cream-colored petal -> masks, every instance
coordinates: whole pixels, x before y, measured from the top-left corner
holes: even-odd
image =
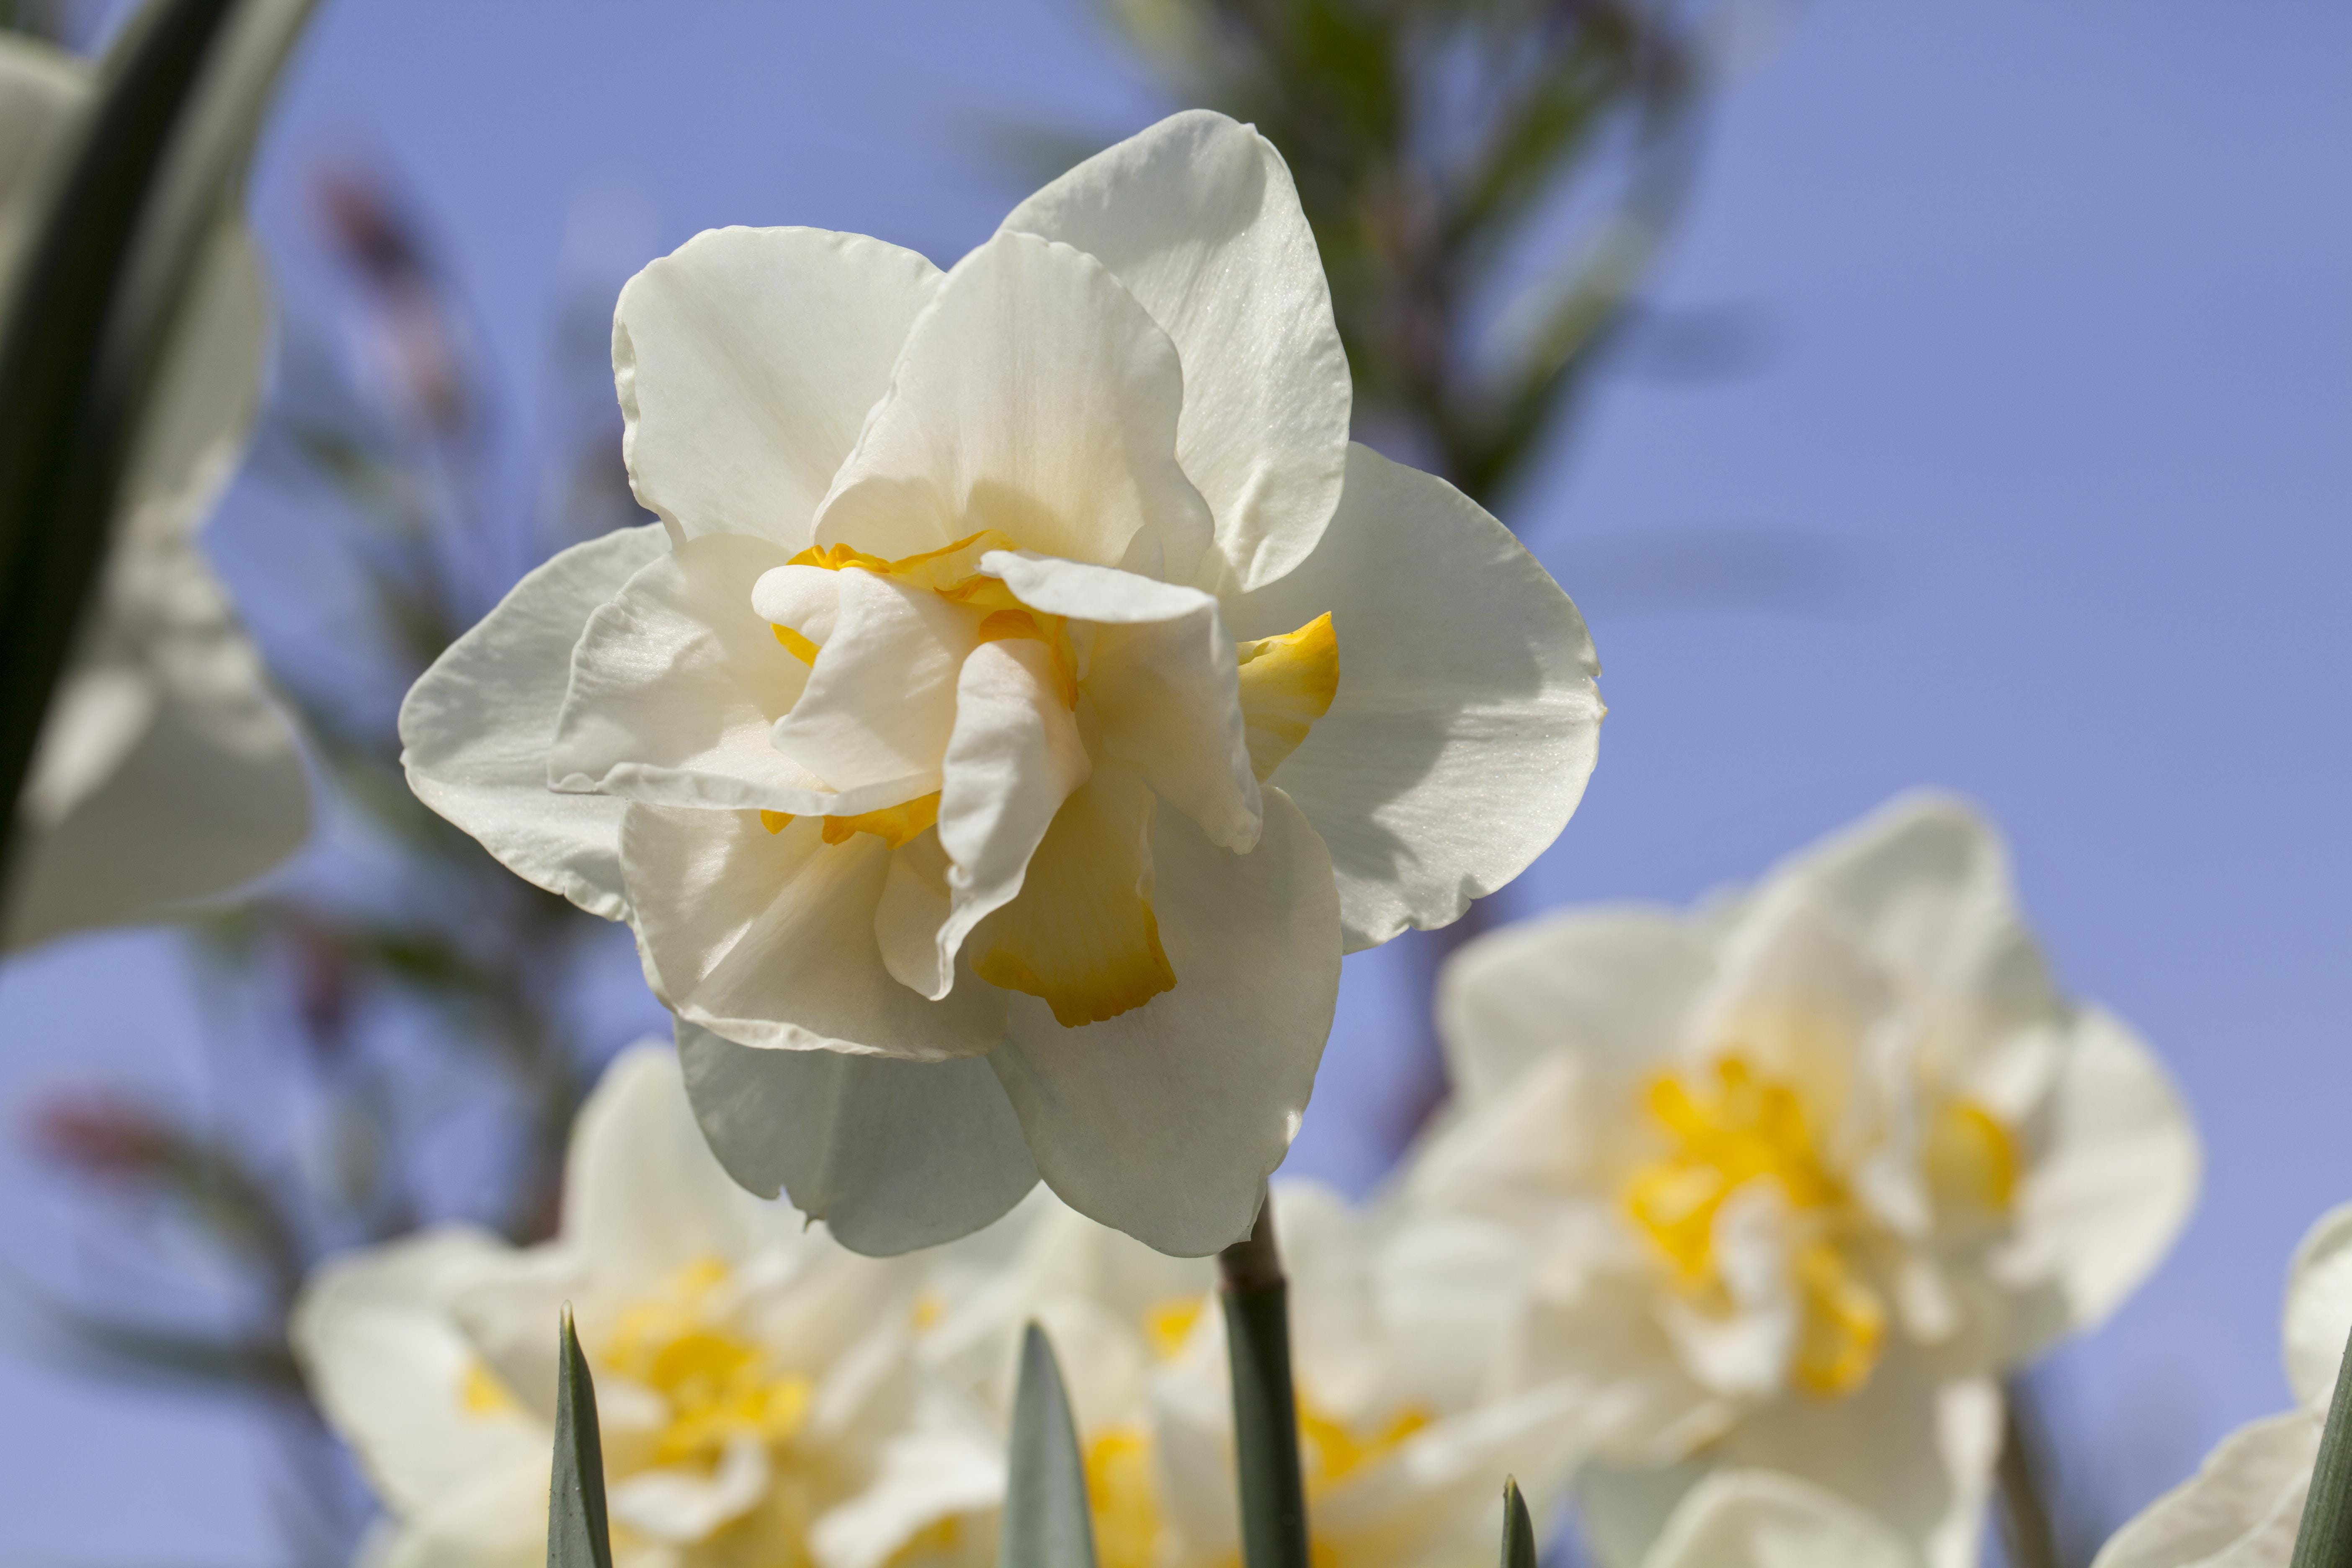
[[[1716,967],[1712,942],[1671,911],[1636,907],[1569,910],[1514,923],[1474,939],[1453,955],[1441,973],[1435,1008],[1454,1085],[1466,1105],[1481,1105],[1503,1096],[1531,1063],[1562,1050],[1623,1070],[1643,1068],[1683,1033],[1687,1014]]]
[[[2299,1244],[2290,1269],[2283,1328],[2284,1356],[2290,1386],[2305,1409],[2326,1411],[2352,1332],[2352,1203],[2333,1209],[2317,1220]]]
[[[957,680],[964,661],[978,643],[982,614],[918,585],[870,571],[841,571],[836,619],[796,701],[772,729],[773,748],[832,788],[853,795],[903,800],[940,789],[942,758],[955,722]]]
[[[682,1545],[701,1542],[715,1531],[751,1510],[769,1487],[772,1471],[766,1447],[755,1437],[745,1436],[729,1440],[716,1468],[707,1472],[692,1467],[663,1467],[641,1470],[611,1482],[607,1492],[611,1520],[659,1542]]]
[[[886,395],[835,481],[817,521],[817,543],[846,542],[887,559],[940,548],[983,529],[998,529],[1025,549],[1107,566],[1128,563],[1132,549],[1148,574],[1188,578],[1210,538],[1209,510],[1176,460],[1175,442],[1184,388],[1176,352],[1163,332],[1099,263],[1077,251],[1024,234],[1002,233],[959,261],[909,334]]]
[[[1333,616],[1342,673],[1332,706],[1269,780],[1290,793],[1329,848],[1341,892],[1349,950],[1380,944],[1407,927],[1441,927],[1517,875],[1555,838],[1575,807],[1595,759],[1601,707],[1594,682],[1599,668],[1576,606],[1500,523],[1443,481],[1353,447],[1341,503],[1311,555],[1276,583],[1223,603],[1227,633],[1242,640],[1287,634],[1328,611]]]
[[[320,1407],[353,1449],[384,1502],[403,1513],[428,1509],[484,1468],[538,1453],[543,1467],[550,1430],[488,1373],[450,1312],[451,1300],[512,1255],[496,1237],[469,1227],[440,1227],[326,1262],[308,1279],[289,1318],[289,1342]]]
[[[1990,1379],[1942,1380],[1921,1357],[1898,1346],[1884,1355],[1863,1388],[1839,1400],[1786,1397],[1738,1424],[1719,1450],[1726,1466],[1767,1466],[1814,1483],[1851,1501],[1904,1540],[1927,1568],[1975,1568],[2001,1433],[2001,1394]]]
[[[1262,826],[1262,805],[1243,727],[1233,645],[1223,635],[1216,601],[1205,593],[1122,572],[1025,553],[997,552],[982,557],[982,569],[1002,578],[1021,600],[1039,609],[1093,624],[1085,682],[1106,752],[1141,769],[1160,798],[1192,817],[1214,844],[1244,853],[1255,843]]]
[[[1717,1471],[1693,1489],[1676,1508],[1664,1531],[1643,1561],[1643,1568],[1916,1568],[1919,1560],[1903,1540],[1869,1514],[1831,1491],[1790,1475],[1761,1468]]]
[[[1075,718],[1062,700],[1052,652],[1042,642],[1024,639],[984,643],[966,658],[958,684],[953,731],[946,750],[936,842],[944,858],[935,898],[925,899],[912,920],[895,919],[902,903],[886,888],[877,931],[886,964],[899,981],[931,999],[944,996],[954,983],[958,952],[974,926],[1019,893],[1033,855],[1067,796],[1088,778],[1092,766]],[[905,889],[916,858],[928,852],[925,847],[908,846],[893,867],[893,888]]]
[[[1066,799],[1029,860],[1020,894],[990,916],[970,939],[968,958],[973,973],[992,985],[1041,999],[1065,1028],[1100,1022],[1138,1008],[1176,983],[1157,928],[1151,844],[1155,803],[1139,773],[1106,765]]]
[[[809,1547],[819,1568],[883,1568],[919,1534],[944,1521],[958,1521],[1001,1503],[1005,1487],[1005,1459],[993,1436],[975,1422],[953,1425],[935,1423],[893,1436],[882,1447],[872,1481],[863,1491],[819,1517],[810,1531]]]
[[[1267,790],[1265,837],[1246,857],[1216,849],[1179,813],[1156,816],[1151,846],[1159,928],[1178,984],[1129,1014],[1083,1028],[1063,1028],[1036,999],[1012,997],[1006,1042],[992,1055],[1044,1177],[1070,1206],[1172,1255],[1202,1256],[1241,1237],[1254,1221],[1262,1180],[1281,1160],[1303,1114],[1336,1001],[1339,952],[1337,897],[1321,842],[1281,790]]]
[[[1318,251],[1282,157],[1255,130],[1205,110],[1181,112],[1080,164],[1020,205],[1003,226],[1066,242],[1097,258],[1169,333],[1182,359],[1186,396],[1176,451],[1216,517],[1217,560],[1223,580],[1240,590],[1264,585],[1288,571],[1313,549],[1340,494],[1353,393]]]
[[[2029,1163],[2015,1197],[2012,1242],[1991,1260],[1996,1274],[2016,1293],[2005,1353],[2016,1363],[2028,1359],[2056,1338],[2102,1322],[2163,1258],[2190,1215],[2201,1179],[2201,1150],[2185,1101],[2160,1062],[2127,1025],[2093,1007],[2074,1020],[2051,1091],[2026,1130]],[[2341,1333],[2330,1358],[2341,1355]],[[2352,1327],[2352,1310],[2338,1324]]]
[[[578,1113],[568,1151],[563,1194],[562,1231],[602,1276],[616,1279],[660,1280],[704,1259],[740,1260],[780,1235],[777,1213],[733,1182],[706,1142],[688,1100],[677,1053],[666,1042],[646,1039],[615,1057]]]
[[[623,919],[626,910],[617,862],[622,800],[557,793],[548,787],[548,755],[570,680],[572,651],[594,610],[614,597],[637,571],[667,552],[662,530],[649,525],[616,531],[566,550],[523,578],[488,616],[456,641],[411,689],[400,712],[402,759],[411,788],[429,806],[482,842],[486,849],[522,878],[607,919]]]
[[[854,798],[845,807],[826,783],[778,750],[772,732],[807,684],[809,668],[788,653],[751,604],[752,585],[786,557],[781,545],[743,534],[692,538],[650,561],[590,616],[572,656],[570,679],[544,771],[549,786],[568,794],[598,794],[665,805],[766,809],[792,814],[858,811],[892,801]]]
[[[941,275],[924,257],[866,237],[799,227],[731,228],[704,232],[634,277],[619,296],[613,330],[615,380],[625,420],[624,450],[637,498],[681,539],[715,531],[761,535],[796,551],[809,544],[814,512],[887,383],[911,322],[937,292]]]
[[[26,821],[11,877],[5,945],[22,946],[71,931],[168,915],[179,904],[224,893],[269,870],[306,841],[310,825],[310,784],[293,726],[268,689],[259,660],[192,540],[168,533],[147,541],[121,541],[107,570],[110,588],[139,578],[142,586],[108,594],[97,612],[105,618],[131,615],[123,645],[89,680],[70,669],[34,761],[37,784],[55,746],[89,745],[94,752],[68,805],[46,821]],[[94,721],[106,731],[77,739],[66,727]]]
[[[1003,1091],[982,1061],[909,1062],[827,1051],[765,1050],[737,1045],[690,1024],[680,1023],[679,1049],[695,1112],[712,1150],[740,1185],[762,1195],[782,1193],[809,1218],[824,1221],[845,1247],[876,1256],[894,1255],[960,1237],[997,1219],[1036,1184],[1036,1172]]]
[[[2323,1420],[2314,1413],[2297,1411],[2252,1422],[2226,1436],[2189,1480],[2162,1496],[2117,1531],[2101,1549],[2092,1568],[2285,1568],[2290,1560],[2323,1430]]]
[[[756,812],[701,811],[632,805],[624,818],[620,856],[648,984],[678,1016],[742,1045],[782,1049],[826,1049],[937,1061],[986,1051],[1003,1036],[1002,1001],[985,986],[960,986],[943,1001],[930,1002],[893,978],[882,963],[873,931],[892,854],[878,837],[860,833],[837,845],[824,844],[818,821],[805,817],[771,833]]]

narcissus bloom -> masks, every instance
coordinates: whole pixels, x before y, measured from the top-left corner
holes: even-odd
[[[2119,1530],[2099,1552],[2093,1568],[2287,1568],[2292,1559],[2327,1413],[2352,1326],[2352,1204],[2325,1215],[2306,1235],[2296,1252],[2288,1281],[2283,1338],[2285,1369],[2298,1408],[2248,1424],[2224,1439],[2189,1481],[2162,1497]]]
[[[1001,1436],[949,1392],[934,1397],[915,1376],[909,1353],[921,1281],[909,1264],[852,1255],[788,1210],[747,1195],[718,1168],[695,1127],[675,1058],[666,1047],[643,1045],[618,1058],[583,1111],[570,1150],[562,1237],[520,1252],[471,1227],[443,1227],[329,1262],[308,1284],[294,1313],[292,1341],[323,1410],[356,1452],[393,1518],[371,1561],[388,1568],[534,1568],[544,1563],[559,1312],[571,1302],[595,1382],[618,1568],[719,1568],[782,1562],[821,1568],[979,1568],[995,1558],[989,1524],[1004,1484]]]
[[[259,662],[195,543],[195,534],[235,472],[257,401],[267,336],[267,293],[257,258],[241,225],[224,223],[202,261],[124,476],[112,547],[73,658],[54,694],[18,809],[20,836],[2,929],[9,947],[81,929],[156,917],[175,903],[226,890],[268,869],[299,845],[309,830],[309,786],[289,721],[268,693]],[[0,288],[28,237],[35,188],[89,95],[88,67],[69,55],[19,38],[0,37]]]
[[[1496,1553],[1500,1478],[1514,1473],[1539,1501],[1569,1474],[1614,1413],[1605,1394],[1560,1384],[1528,1392],[1517,1378],[1523,1300],[1512,1237],[1478,1221],[1440,1216],[1395,1226],[1311,1183],[1276,1181],[1271,1194],[1287,1275],[1301,1458],[1317,1563],[1328,1568],[1485,1568]],[[1085,1462],[1101,1568],[1222,1568],[1240,1557],[1227,1355],[1213,1268],[1206,1261],[1166,1258],[1039,1194],[992,1229],[939,1255],[931,1289],[941,1310],[919,1340],[920,1356],[1008,1420],[1022,1325],[1042,1322],[1062,1364]]]
[[[1411,1173],[1414,1202],[1494,1216],[1527,1237],[1531,1286],[1552,1326],[1530,1373],[1615,1380],[1638,1391],[1648,1413],[1588,1483],[1588,1523],[1610,1564],[1640,1563],[1677,1495],[1710,1468],[1763,1467],[1817,1484],[1887,1524],[1927,1568],[1970,1565],[2000,1434],[2000,1373],[2109,1311],[2158,1260],[2185,1218],[2197,1184],[2198,1146],[2179,1097],[2148,1050],[2113,1016],[2062,994],[2017,911],[2003,852],[1989,827],[1955,802],[1915,796],[1794,858],[1750,891],[1687,915],[1636,908],[1566,913],[1485,937],[1458,954],[1441,983],[1440,1014],[1463,1103]]]
[[[635,491],[663,522],[577,546],[534,574],[418,682],[401,718],[413,787],[520,874],[634,927],[649,984],[677,1015],[697,1108],[720,1157],[751,1187],[789,1194],[854,1247],[891,1252],[966,1233],[1003,1213],[1041,1174],[1071,1205],[1172,1253],[1203,1254],[1241,1237],[1304,1109],[1330,1018],[1341,952],[1446,921],[1520,870],[1565,824],[1592,763],[1600,714],[1591,647],[1573,605],[1496,521],[1443,482],[1349,445],[1349,381],[1314,245],[1282,160],[1252,129],[1191,111],[1102,153],[1033,196],[950,271],[873,238],[797,228],[707,232],[632,279],[616,310],[614,358]]]

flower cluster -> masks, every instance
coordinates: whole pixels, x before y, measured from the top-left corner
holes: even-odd
[[[1271,1199],[1290,1278],[1302,1468],[1318,1553],[1339,1568],[1441,1568],[1490,1557],[1496,1478],[1511,1472],[1539,1500],[1576,1478],[1601,1560],[1642,1568],[1769,1559],[1773,1540],[1885,1568],[1955,1568],[1972,1561],[2000,1435],[2000,1373],[2111,1309],[2169,1244],[2196,1184],[2197,1144],[2164,1074],[2119,1022],[2062,996],[2018,919],[1998,843],[1963,807],[1908,799],[1697,912],[1589,910],[1493,933],[1460,953],[1441,994],[1462,1097],[1383,1196],[1360,1210],[1313,1184],[1276,1182]],[[650,1047],[623,1058],[581,1124],[562,1241],[514,1255],[463,1232],[428,1236],[331,1270],[305,1302],[302,1346],[331,1410],[371,1461],[420,1563],[475,1561],[451,1543],[498,1521],[516,1561],[538,1546],[553,1373],[546,1330],[560,1298],[573,1300],[600,1383],[621,1542],[712,1564],[770,1558],[849,1568],[982,1550],[992,1528],[1021,1327],[1043,1323],[1066,1368],[1105,1568],[1217,1568],[1238,1551],[1225,1350],[1210,1265],[1161,1254],[1038,1193],[979,1234],[920,1255],[870,1260],[733,1187],[695,1134],[680,1067]]]

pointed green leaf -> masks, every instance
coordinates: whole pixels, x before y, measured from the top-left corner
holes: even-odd
[[[2348,1342],[2345,1358],[2340,1365],[2294,1551],[2291,1568],[2352,1568],[2352,1342]]]
[[[1538,1556],[1535,1532],[1529,1513],[1515,1478],[1507,1478],[1504,1489],[1504,1516],[1499,1568],[1537,1568]]]
[[[562,1318],[556,1428],[549,1507],[547,1568],[612,1568],[603,1459],[593,1379],[577,1338],[572,1313],[567,1304]]]
[[[1033,1321],[1024,1338],[1012,1431],[1006,1495],[1000,1534],[1000,1568],[1095,1568],[1096,1559],[1085,1469],[1056,1360],[1041,1329]]]
[[[178,310],[205,246],[245,169],[270,89],[314,0],[151,0],[110,54],[76,139],[47,173],[35,202],[40,216],[21,256],[0,334],[0,834],[9,830],[48,701],[105,554],[121,472]]]

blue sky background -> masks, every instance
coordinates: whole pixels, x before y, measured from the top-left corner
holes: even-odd
[[[1666,327],[1633,339],[1581,426],[1510,509],[1513,521],[1590,615],[1613,710],[1592,792],[1560,843],[1506,899],[1513,911],[1593,899],[1683,900],[1762,866],[1908,785],[1935,783],[1975,796],[2011,834],[2026,902],[2072,985],[2136,1022],[2181,1078],[2210,1147],[2205,1203],[2177,1254],[2110,1327],[2061,1353],[2046,1383],[2058,1418],[2101,1455],[2085,1484],[2120,1510],[2179,1479],[2221,1430],[2284,1403],[2274,1328],[2284,1261],[2309,1220],[2352,1192],[2352,847],[2343,605],[2352,550],[2352,10],[2331,1],[2042,0],[1936,7],[1825,0],[1792,13],[1776,49],[1725,92],[1699,189],[1657,290]],[[630,268],[714,224],[799,222],[869,232],[951,260],[1021,195],[976,129],[1006,114],[1121,135],[1166,110],[1081,0],[824,6],[774,0],[327,0],[261,163],[257,218],[289,281],[320,271],[298,181],[321,157],[352,153],[384,163],[414,195],[467,291],[509,420],[528,434],[566,418],[550,345],[566,288]],[[0,1558],[92,1563],[272,1562],[260,1426],[215,1404],[92,1384],[0,1348]],[[188,987],[168,944],[134,934],[67,943],[0,974],[0,1117],[45,1083],[114,1070],[171,1084],[189,1071]],[[1354,959],[1325,1083],[1293,1164],[1360,1179],[1342,1084],[1394,1058],[1396,964]],[[0,1152],[0,1253],[72,1262],[64,1215],[15,1149]],[[1671,352],[1675,321],[1726,327],[1739,353],[1699,378]],[[536,507],[543,473],[520,462],[499,480],[516,507]]]

